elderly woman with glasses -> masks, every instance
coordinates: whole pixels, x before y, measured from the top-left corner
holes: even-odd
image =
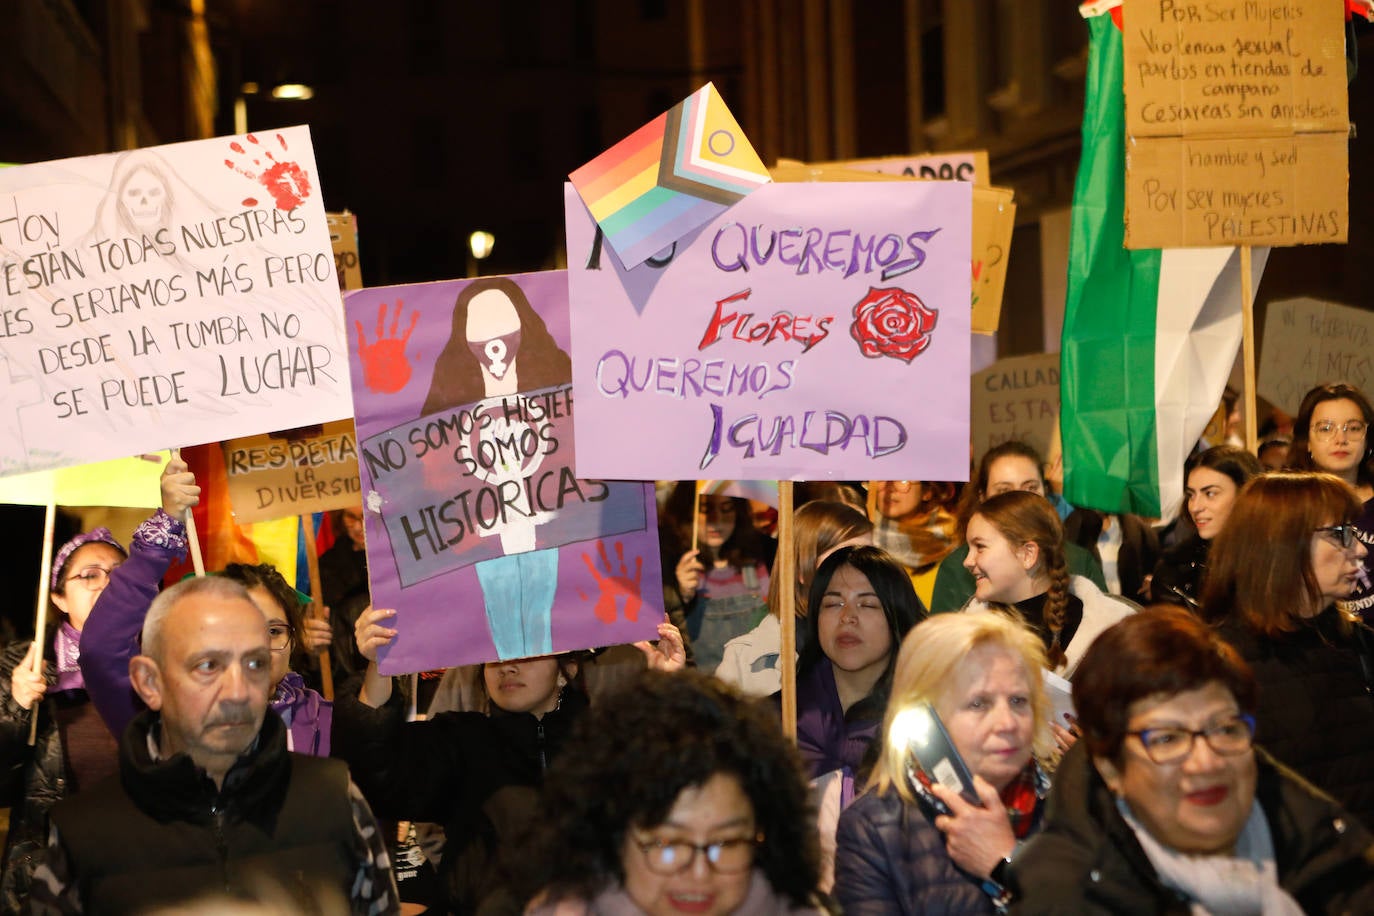
[[[0,656],[0,763],[23,784],[10,816],[0,888],[0,913],[20,912],[28,895],[30,880],[47,842],[49,808],[63,797],[118,771],[118,744],[95,711],[98,690],[87,682],[80,666],[82,650],[100,643],[99,628],[88,626],[95,605],[115,579],[136,568],[164,568],[184,545],[177,518],[198,501],[199,490],[184,464],[176,458],[168,463],[161,477],[162,507],[135,531],[129,552],[103,527],[77,535],[57,550],[51,568],[50,603],[61,619],[48,629],[52,639],[46,648],[33,641],[12,641]],[[52,661],[35,670],[40,653],[47,655],[50,648]],[[125,664],[124,691],[130,693]],[[32,726],[36,740],[28,742]]]
[[[1294,438],[1289,450],[1287,465],[1293,469],[1322,471],[1333,474],[1354,488],[1362,506],[1354,520],[1357,538],[1367,547],[1374,547],[1374,436],[1369,431],[1374,419],[1374,406],[1360,389],[1344,383],[1332,383],[1314,387],[1304,398],[1294,425]],[[1374,560],[1365,558],[1361,576],[1350,593],[1337,603],[1342,611],[1374,620]]]
[[[1158,607],[1126,619],[1095,640],[1075,675],[1073,693],[1083,738],[1065,757],[1057,770],[1044,829],[1017,854],[1008,870],[1017,898],[1013,913],[1079,913],[1278,914],[1371,912],[1374,900],[1374,837],[1333,801],[1252,745],[1258,690],[1252,672],[1237,652],[1201,621],[1181,609]]]
[[[671,674],[648,672],[591,708],[579,723],[547,776],[535,840],[520,853],[527,890],[535,898],[525,913],[540,916],[619,914],[743,916],[822,913],[812,898],[818,877],[816,838],[808,817],[807,789],[799,758],[769,711],[744,699],[723,683],[689,670]]]
[[[1238,497],[1227,525],[1214,541],[1202,593],[1203,613],[1252,667],[1265,699],[1257,715],[1258,743],[1352,811],[1364,824],[1374,824],[1374,667],[1374,632],[1337,605],[1356,586],[1367,551],[1351,523],[1360,506],[1349,485],[1330,474],[1272,473],[1250,481]]]

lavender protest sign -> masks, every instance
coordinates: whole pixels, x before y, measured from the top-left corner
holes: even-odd
[[[571,187],[565,189],[570,293],[573,305],[573,382],[580,416],[575,432],[579,474],[624,479],[966,479],[969,418],[971,184],[962,182],[766,184],[698,231],[627,271],[610,257],[590,215]]]
[[[360,290],[346,296],[370,576],[374,606],[397,608],[397,639],[380,654],[383,673],[399,673],[506,658],[525,657],[652,638],[663,615],[654,497],[651,485],[575,477],[567,273],[560,271]]]
[[[259,136],[227,137],[0,170],[0,475],[67,466],[141,452],[341,419],[351,415],[342,310],[308,129],[295,126]]]

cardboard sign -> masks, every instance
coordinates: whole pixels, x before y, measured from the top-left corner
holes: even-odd
[[[978,462],[987,450],[1008,441],[1017,440],[1033,445],[1041,455],[1047,455],[1060,407],[1060,365],[1058,352],[1006,358],[972,376],[971,397],[973,462]]]
[[[1367,311],[1306,297],[1268,303],[1256,390],[1260,395],[1291,415],[1296,415],[1302,399],[1309,390],[1326,382],[1344,381],[1366,392],[1374,388],[1374,315]]]
[[[577,432],[578,475],[628,479],[963,479],[967,474],[968,388],[950,381],[968,377],[971,185],[960,182],[769,183],[671,249],[628,271],[606,256],[594,222],[570,187],[565,194],[574,334],[574,385],[580,417]]]
[[[0,475],[52,468],[348,417],[351,413],[342,313],[308,130],[299,126],[259,136],[220,138],[0,170]]]
[[[355,506],[361,499],[354,427],[350,419],[327,424],[304,435],[273,433],[235,439],[222,443],[230,499],[237,522],[243,524]]]
[[[355,214],[348,212],[326,214],[334,256],[340,291],[361,289],[363,285],[360,266],[358,240],[357,218]]]
[[[958,152],[928,153],[918,155],[856,159],[817,163],[822,166],[834,166],[906,177],[934,180],[949,180],[970,181],[979,186],[986,186],[991,184],[988,153],[984,150]],[[791,160],[780,160],[780,164],[801,164]]]
[[[1308,244],[1346,241],[1348,220],[1348,116],[1342,8],[1338,2],[1304,3],[1296,2],[1131,0],[1124,7],[1125,105],[1130,146],[1127,158],[1126,247],[1141,248]]]
[[[976,185],[973,194],[972,253],[972,307],[971,328],[973,333],[989,335],[997,331],[1007,272],[1007,265],[1015,224],[1014,192],[1009,189]],[[807,164],[786,160],[773,170],[774,180],[780,182],[809,181],[851,181],[878,178],[892,180],[916,174],[917,170],[911,163],[939,157],[917,157],[913,158],[857,160],[827,164]],[[970,170],[920,165],[920,174],[924,177],[926,172],[973,174],[972,168],[981,156],[982,174],[986,176],[986,152],[949,155],[948,160],[964,159]],[[894,165],[904,164],[900,171]]]
[[[576,429],[586,421],[572,396],[567,274],[560,271],[363,290],[348,294],[361,477],[373,602],[398,609],[398,637],[382,654],[381,671],[398,673],[506,658],[527,657],[654,638],[663,610],[653,486],[574,475]]]

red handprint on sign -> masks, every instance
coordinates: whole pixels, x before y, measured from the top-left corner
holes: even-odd
[[[278,160],[271,151],[265,148],[254,134],[246,134],[245,139],[247,146],[237,141],[230,142],[230,148],[237,156],[239,161],[224,159],[225,165],[232,170],[262,185],[271,194],[278,209],[292,210],[301,205],[311,192],[312,187],[309,175],[295,162]],[[276,139],[282,154],[287,153],[287,143],[282,134],[278,133]],[[255,197],[244,198],[243,204],[250,207],[259,204]],[[271,164],[264,166],[264,160]]]
[[[365,332],[361,320],[355,321],[358,338],[358,353],[363,365],[364,383],[369,390],[375,393],[395,393],[405,387],[411,377],[412,368],[405,352],[405,347],[418,321],[419,313],[413,311],[409,326],[401,337],[396,336],[403,305],[402,300],[397,300],[388,337],[385,325],[387,303],[379,304],[376,331],[376,341],[371,345],[367,345]]]
[[[619,598],[624,597],[624,618],[632,622],[637,621],[639,611],[644,602],[640,594],[643,563],[643,557],[636,557],[634,577],[630,577],[622,542],[616,542],[615,548],[618,564],[618,574],[614,571],[603,539],[597,543],[601,564],[604,568],[604,574],[597,568],[589,554],[580,554],[600,589],[594,608],[594,613],[599,620],[607,624],[614,623],[618,616],[617,606]]]

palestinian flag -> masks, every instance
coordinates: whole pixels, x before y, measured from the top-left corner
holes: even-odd
[[[1182,502],[1182,465],[1220,402],[1243,332],[1239,250],[1232,248],[1129,250],[1124,249],[1125,128],[1120,0],[1097,0],[1080,6],[1091,32],[1080,165],[1073,198],[1066,308],[1061,348],[1061,427],[1064,467],[1064,496],[1072,505],[1152,517],[1171,518]],[[1253,284],[1257,286],[1269,250],[1253,249]]]

